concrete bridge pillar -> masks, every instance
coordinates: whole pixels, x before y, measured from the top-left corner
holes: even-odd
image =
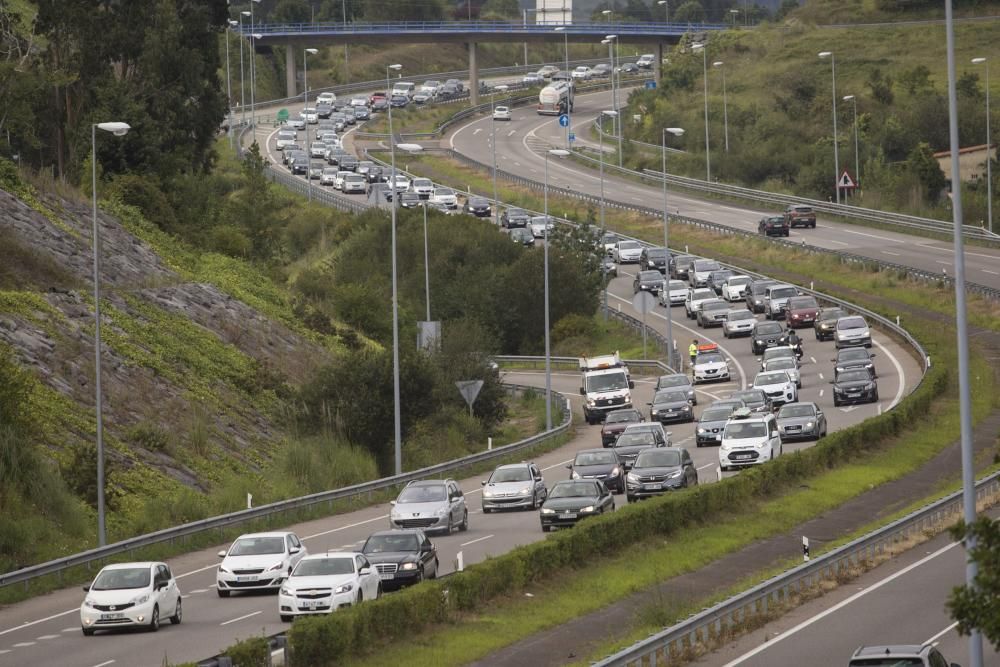
[[[470,42],[467,44],[469,55],[469,79],[470,103],[474,106],[479,104],[479,81],[477,61],[477,42]]]
[[[664,53],[664,46],[662,42],[656,44],[654,53],[655,57],[653,68],[654,79],[659,87],[661,82],[662,72],[662,68]]]
[[[292,44],[290,43],[285,45],[286,57],[286,97],[297,97],[297,92],[295,51]]]

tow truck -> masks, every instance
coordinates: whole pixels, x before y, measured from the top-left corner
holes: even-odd
[[[588,424],[594,424],[603,421],[607,413],[613,410],[633,407],[631,390],[635,385],[617,350],[614,354],[591,357],[580,357],[579,366],[582,373],[582,385],[579,393],[585,397],[584,408],[584,415]]]

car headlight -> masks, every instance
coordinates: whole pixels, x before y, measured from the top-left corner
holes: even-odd
[[[617,466],[613,468],[609,474],[609,477],[615,477],[619,476],[621,471],[620,470]]]
[[[869,391],[874,389],[874,384],[872,383],[868,383],[865,387],[865,389]]]
[[[651,268],[655,268],[655,262],[651,261],[648,261],[648,266]]]
[[[677,471],[672,473],[666,478],[670,479],[674,479],[678,478],[682,475],[682,471]]]
[[[580,477],[579,473],[578,473],[574,470],[572,470],[571,473],[571,479],[579,479]]]
[[[593,407],[597,404],[596,403],[594,399],[587,399],[586,403],[588,407]]]
[[[231,571],[225,567],[221,565],[220,565],[218,569],[219,573],[227,574],[231,574]]]
[[[592,505],[588,506],[586,506],[578,510],[582,513],[590,513],[594,511],[595,507]]]
[[[844,368],[839,366],[835,368],[835,370],[838,374],[839,373],[844,371]]]
[[[654,416],[659,414],[659,410],[654,408],[654,409],[651,410],[651,414],[654,415]]]
[[[435,515],[438,516],[443,516],[448,513],[448,508],[446,507],[441,507],[435,511]]]
[[[280,589],[280,593],[281,595],[290,596],[294,596],[294,590],[286,586],[282,586]]]
[[[348,583],[340,586],[334,589],[334,594],[340,594],[349,592],[353,590],[353,583]]]
[[[136,605],[140,605],[145,603],[149,601],[150,596],[148,593],[136,597],[131,600],[131,604]]]
[[[487,498],[491,498],[494,495],[492,491],[487,489],[483,491],[483,497]]]
[[[95,608],[95,602],[89,598],[86,598],[83,603],[85,607],[90,608]]]
[[[412,562],[408,562],[402,564],[399,569],[406,571],[417,570],[417,564]]]
[[[518,492],[519,495],[528,495],[532,493],[532,491],[531,487],[523,487],[525,488],[521,488]]]
[[[627,476],[627,481],[635,483],[638,482],[638,476],[633,473],[629,473]]]
[[[268,572],[282,570],[285,566],[284,562],[280,562],[272,566],[267,569]]]
[[[814,427],[814,422],[810,422],[812,421],[805,423],[805,428],[808,429],[810,429]]]
[[[543,507],[540,511],[541,514],[546,515],[550,515],[555,513],[555,510],[549,508],[545,508]]]
[[[697,430],[697,433],[702,434],[704,434],[708,432],[707,429],[699,427]]]
[[[690,405],[686,405],[681,408],[681,409],[686,412],[690,412],[692,408]]]

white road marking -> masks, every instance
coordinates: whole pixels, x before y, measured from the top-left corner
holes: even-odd
[[[570,459],[547,467],[541,468],[541,471],[545,471],[556,468],[564,466],[568,464],[572,463],[573,459]]]
[[[843,229],[844,232],[858,235],[876,239],[890,242],[894,242],[895,240],[887,237],[866,233],[848,229]]]
[[[471,545],[486,540],[491,539],[495,535],[489,535],[460,544],[462,547]]]
[[[824,389],[820,389],[819,396],[821,399],[824,395],[825,391]]]
[[[40,619],[24,623],[18,626],[0,631],[0,636],[45,622],[71,614],[80,612],[78,607],[70,610],[51,615]]]
[[[844,247],[851,245],[848,243],[837,240],[831,239],[830,238],[829,242],[844,246],[846,246]]]
[[[931,644],[946,634],[954,629],[958,626],[958,621],[948,626],[943,630],[933,636],[924,642],[923,645]]]
[[[210,589],[206,589],[202,588],[203,589],[196,589],[189,591],[189,594],[193,595],[194,594],[198,594],[203,593],[208,591]]]
[[[1,655],[12,652],[8,649],[0,649],[0,655]]]
[[[30,642],[19,642],[12,645],[16,648],[21,648],[33,646],[37,643],[33,641]]]
[[[701,471],[702,470],[706,468],[714,467],[718,465],[718,462],[713,462],[697,468],[695,469]]]
[[[514,130],[510,130],[507,135],[509,137],[514,135],[516,131]]]
[[[473,135],[477,135],[478,133],[482,131],[482,128],[477,128],[473,131]]]
[[[901,253],[894,252],[890,251],[882,250],[881,253],[886,255],[895,256],[900,256]]]
[[[357,522],[336,528],[325,531],[318,532],[311,535],[300,538],[304,540],[312,539],[316,537],[323,536],[355,527],[383,520],[390,517],[386,514],[370,519]]]
[[[246,615],[239,617],[220,623],[220,626],[224,626],[233,623],[258,615],[262,613],[262,611],[257,611]]]
[[[810,359],[813,364],[817,363],[815,357],[811,356]]]
[[[842,412],[847,413],[849,413],[859,408],[861,406],[856,405],[852,405],[845,408],[839,408]]]
[[[114,659],[113,659],[91,666],[94,667],[105,667],[116,662]]]
[[[821,372],[820,374],[819,372],[818,377],[820,380],[824,380],[824,376]]]
[[[56,635],[51,634],[47,635],[43,635],[36,638],[39,641],[52,639],[59,638],[59,635]]]
[[[993,271],[985,269],[981,269],[982,272],[993,275],[1000,275],[1000,273]]]
[[[926,244],[915,244],[924,248],[953,254],[954,250],[950,247],[942,247]],[[993,255],[973,252],[966,250],[962,253],[967,256],[972,256],[981,257],[994,260],[998,259],[997,255]]]
[[[939,260],[936,260],[936,263],[948,266],[952,265],[952,262]]]
[[[63,633],[79,632],[79,627],[69,627],[71,628],[66,628],[60,631]]]
[[[897,392],[887,408],[887,410],[891,409],[900,402],[904,392],[905,386],[905,373],[901,365],[897,359],[884,345],[873,339],[872,342],[878,348],[889,358],[896,370],[898,379]]]
[[[953,542],[943,547],[935,552],[876,583],[833,606],[823,611],[782,633],[772,638],[765,644],[761,645],[728,663],[723,667],[733,667],[766,650],[770,647],[782,641],[861,598],[877,590],[898,578],[907,574],[911,571],[961,544],[960,542]]]

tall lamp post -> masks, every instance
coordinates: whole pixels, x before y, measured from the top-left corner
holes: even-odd
[[[727,100],[726,83],[724,63],[723,61],[713,61],[713,67],[719,68],[722,73],[723,101],[724,101],[724,122],[725,152],[729,152],[728,133],[728,117]]]
[[[508,89],[507,84],[502,84],[493,88],[491,95],[491,129],[492,161],[493,171],[492,175],[493,187],[493,204],[494,222],[499,228],[499,204],[498,199],[497,176],[496,138],[495,117],[495,96],[496,92],[502,92]]]
[[[986,115],[987,173],[987,193],[988,215],[988,227],[989,231],[993,232],[992,215],[992,183],[991,162],[992,164],[991,149],[990,118],[990,84],[988,59],[984,57],[978,57],[971,60],[972,64],[985,64]]]
[[[836,82],[835,55],[831,50],[818,53],[818,57],[823,58],[829,57],[831,60],[832,84],[833,118],[833,141],[835,168],[835,178],[834,182],[835,188],[835,199],[837,204],[840,204],[840,196],[839,179],[840,175],[839,164],[839,154],[837,134],[837,117],[836,94]]]
[[[389,187],[392,195],[391,212],[391,259],[392,327],[393,349],[393,383],[395,475],[402,473],[401,447],[400,381],[399,368],[398,312],[397,269],[396,226],[398,193],[396,191],[395,141],[392,124],[392,104],[388,108],[388,119],[391,160],[391,169]],[[386,91],[390,90],[389,85],[389,71],[402,69],[402,64],[391,64],[386,66]]]
[[[226,44],[226,72],[227,94],[227,124],[230,149],[233,148],[232,108],[231,78],[230,71],[230,58],[229,54],[230,50],[230,32],[239,22],[228,18],[225,36]]]
[[[692,50],[699,50],[703,53],[704,103],[705,146],[706,154],[706,181],[711,181],[710,160],[709,124],[708,107],[707,58],[707,44],[703,43],[692,44]]]
[[[618,110],[604,110],[599,118],[599,136],[600,148],[599,152],[600,162],[600,219],[602,235],[602,245],[603,243],[603,237],[606,232],[605,215],[604,165],[603,136],[603,124],[604,116],[609,116],[613,118],[618,115]],[[605,322],[608,318],[608,282],[606,274],[606,252],[602,256],[602,270],[604,286],[603,295],[603,310]]]
[[[617,95],[615,83],[616,70],[615,65],[615,57],[612,44],[617,45],[617,35],[607,35],[601,43],[607,43],[609,46],[609,57],[611,61],[612,104],[612,107],[617,111],[618,106],[617,101]],[[621,168],[623,163],[622,150],[622,136],[623,134],[620,120],[620,116],[617,112],[612,118],[613,124],[618,141],[618,164]]]
[[[307,172],[306,176],[307,184],[307,196],[310,203],[312,198],[311,178],[312,166],[312,152],[309,137],[309,124],[307,111],[308,107],[308,70],[307,63],[309,55],[316,55],[319,51],[314,48],[304,48],[303,52],[304,76],[304,90],[303,94],[304,100],[304,113],[306,116],[305,131],[306,129],[305,140],[307,155]]]
[[[244,71],[244,49],[243,16],[251,17],[251,12],[247,11],[241,11],[239,20],[240,30],[240,81],[241,103],[241,125],[246,125],[246,91]]]
[[[556,26],[553,31],[562,32],[564,36],[564,58],[565,62],[564,66],[567,74],[572,74],[569,72],[568,49],[568,34],[565,29],[565,26]],[[571,123],[568,123],[565,129],[566,143],[567,149],[569,146],[569,134]],[[572,79],[568,82],[570,86],[574,86]],[[567,116],[570,116],[570,109],[567,108]]]
[[[662,148],[663,200],[663,217],[664,247],[666,254],[666,277],[664,287],[667,291],[667,332],[668,354],[668,364],[672,369],[674,366],[674,343],[672,331],[672,305],[670,301],[669,284],[670,277],[669,224],[667,193],[666,148],[666,137],[668,133],[678,137],[684,135],[684,129],[675,127],[662,128],[661,136]]]
[[[100,303],[100,284],[99,280],[100,268],[99,232],[97,212],[96,143],[96,130],[100,129],[116,136],[123,136],[132,128],[124,122],[105,122],[92,125],[92,200],[93,208],[92,225],[94,302],[95,316],[95,388],[96,422],[97,474],[98,531],[98,546],[106,546],[105,497],[105,481],[103,435],[101,369],[101,326]]]
[[[855,95],[847,95],[842,98],[845,101],[851,101],[853,106],[854,143],[855,161],[855,177],[856,181],[855,186],[857,187],[860,182],[859,157],[859,130],[857,116],[857,103]]]
[[[669,24],[669,7],[668,0],[657,0],[657,4],[664,7],[665,13],[665,22]]]
[[[544,204],[544,266],[543,270],[544,276],[544,321],[546,392],[546,430],[552,430],[551,399],[551,375],[549,293],[549,276],[548,267],[549,245],[548,229],[549,225],[548,200],[548,162],[550,156],[565,157],[571,153],[564,149],[549,149],[545,157]]]
[[[251,39],[250,43],[251,51],[250,55],[251,83],[251,124],[254,129],[254,134],[256,137],[255,118],[255,40],[259,39],[263,36],[258,33],[253,33],[254,23],[253,13],[254,5],[263,1],[261,0],[251,0],[250,5],[250,21]]]

